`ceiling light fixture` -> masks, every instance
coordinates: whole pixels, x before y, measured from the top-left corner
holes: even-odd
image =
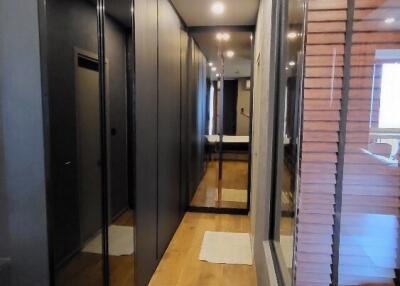
[[[391,24],[395,22],[396,19],[392,17],[388,17],[390,18],[386,18],[384,22],[387,24]]]
[[[216,77],[220,77],[220,74],[218,73],[217,72]]]
[[[211,7],[211,10],[214,14],[219,15],[223,13],[225,9],[225,7],[223,3],[218,1],[219,2],[214,2]]]
[[[287,38],[290,39],[296,39],[298,37],[298,33],[294,31],[291,31],[293,32],[289,32],[287,35]]]
[[[217,69],[216,67],[212,67],[211,69],[214,73]]]
[[[228,33],[223,33],[219,32],[221,33],[217,33],[216,38],[219,41],[229,41],[230,37],[230,34]]]
[[[291,61],[287,64],[290,64],[288,65],[292,67],[296,65],[297,64],[293,61]]]
[[[213,62],[209,62],[208,64],[211,68],[213,66]]]
[[[230,50],[229,49],[226,53],[226,56],[230,58],[232,58],[234,55],[235,54],[234,51]]]

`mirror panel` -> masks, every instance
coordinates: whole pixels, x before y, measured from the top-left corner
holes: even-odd
[[[247,209],[249,193],[249,155],[251,121],[252,87],[251,81],[252,49],[252,32],[222,31],[214,31],[193,32],[193,36],[208,60],[207,81],[206,127],[205,142],[205,162],[206,170],[203,178],[193,198],[191,206],[198,207],[233,209]]]
[[[80,0],[48,0],[47,5],[47,48],[49,107],[51,155],[52,190],[49,200],[51,212],[51,234],[53,246],[53,263],[55,270],[55,285],[103,285],[103,256],[102,241],[103,220],[101,170],[101,147],[99,71],[97,15],[96,2]]]
[[[129,178],[133,171],[133,149],[132,139],[133,135],[133,108],[134,48],[132,25],[133,21],[133,5],[132,0],[104,0],[104,7],[105,14],[104,23],[105,61],[105,80],[107,134],[108,156],[108,244],[109,278],[111,286],[134,285],[134,198],[133,183]]]

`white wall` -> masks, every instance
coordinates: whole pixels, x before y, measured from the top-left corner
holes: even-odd
[[[254,257],[257,273],[257,283],[259,286],[264,285],[269,285],[265,253],[263,244],[268,238],[269,206],[271,183],[271,170],[273,123],[274,98],[270,92],[274,87],[275,78],[274,77],[275,57],[271,47],[271,43],[275,42],[273,30],[275,26],[273,22],[274,14],[273,0],[261,0],[255,36],[254,63],[254,85],[253,118],[252,164],[251,202],[251,231]]]
[[[236,134],[238,136],[248,136],[249,134],[249,118],[241,114],[241,109],[244,108],[244,113],[246,114],[250,114],[250,90],[246,89],[246,83],[247,79],[242,78],[244,79],[238,79],[238,87],[237,110]]]

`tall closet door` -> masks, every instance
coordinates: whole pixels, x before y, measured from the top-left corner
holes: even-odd
[[[157,264],[157,144],[157,29],[157,0],[135,0],[134,4],[135,18],[135,81],[136,85],[135,106],[136,120],[135,124],[136,142],[136,182],[135,186],[136,194],[136,231],[135,244],[136,248],[135,253],[135,279],[136,285],[147,285]]]
[[[158,87],[159,91],[158,98],[158,208],[158,249],[160,257],[166,249],[179,223],[180,211],[180,104],[180,25],[180,21],[169,1],[165,0],[158,0],[158,42],[159,46],[158,55]]]

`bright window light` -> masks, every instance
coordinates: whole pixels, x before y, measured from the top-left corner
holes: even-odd
[[[380,96],[379,121],[379,128],[400,128],[400,109],[399,111],[400,103],[400,63],[390,63],[386,64],[383,64],[382,69],[381,93]]]
[[[213,131],[214,117],[214,86],[213,82],[210,86],[209,107],[209,122],[208,131],[208,135],[212,135]]]

